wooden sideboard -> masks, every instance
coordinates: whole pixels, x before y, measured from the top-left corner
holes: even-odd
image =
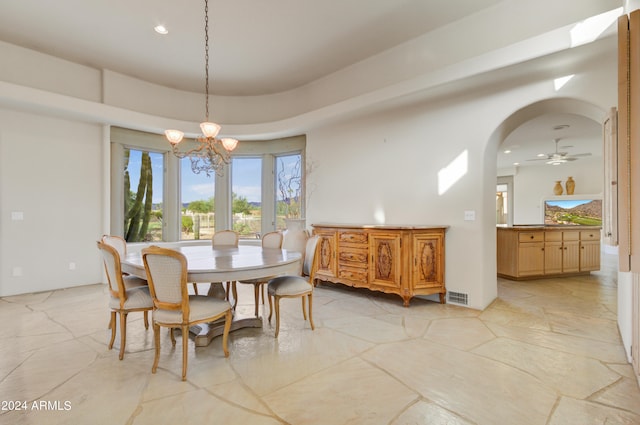
[[[318,268],[314,276],[317,281],[326,281],[388,293],[396,294],[402,297],[404,306],[408,306],[412,296],[439,294],[441,304],[445,302],[445,233],[448,226],[403,226],[379,225],[313,224],[313,233],[319,236]]]
[[[601,228],[597,226],[523,226],[497,227],[497,272],[498,276],[516,280],[584,274],[600,269],[600,238]]]

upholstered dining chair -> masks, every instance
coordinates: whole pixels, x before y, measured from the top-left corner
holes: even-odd
[[[314,325],[312,315],[313,275],[316,268],[315,263],[316,253],[316,249],[318,245],[318,236],[314,235],[307,240],[305,247],[305,253],[302,271],[302,276],[280,276],[270,280],[267,285],[267,293],[269,301],[270,312],[268,319],[270,324],[273,310],[272,305],[272,297],[275,303],[276,323],[275,337],[278,337],[280,325],[280,313],[279,304],[280,298],[291,298],[300,297],[302,301],[302,311],[304,319],[308,319],[305,306],[305,297],[307,297],[309,302],[309,320],[312,330],[314,330]]]
[[[111,330],[111,336],[108,348],[112,350],[116,332],[116,317],[120,316],[120,346],[119,359],[123,360],[126,342],[126,337],[127,315],[131,312],[143,311],[144,317],[144,324],[146,329],[148,329],[148,311],[153,310],[153,304],[146,281],[133,276],[124,275],[121,269],[120,256],[114,247],[102,241],[98,241],[97,245],[102,255],[109,286],[110,298],[109,305],[111,313],[109,326]]]
[[[212,247],[215,248],[234,247],[238,247],[239,241],[239,234],[232,230],[222,230],[214,233],[212,237]],[[226,283],[225,292],[225,296],[228,301],[229,299],[229,294],[231,290],[234,298],[234,309],[237,298],[237,290],[234,282],[221,282]]]
[[[160,327],[167,327],[171,329],[172,343],[175,347],[175,340],[173,336],[173,329],[180,328],[182,335],[183,354],[182,381],[186,380],[188,357],[189,328],[194,325],[207,322],[211,322],[224,318],[225,322],[223,332],[222,346],[225,357],[229,357],[228,344],[228,337],[232,320],[232,313],[231,306],[228,301],[212,297],[195,295],[189,295],[187,288],[187,261],[184,255],[176,250],[152,246],[142,250],[143,261],[147,275],[152,300],[154,306],[152,318],[154,336],[155,356],[152,368],[152,373],[156,373],[160,355]]]
[[[114,248],[118,253],[121,259],[126,256],[127,250],[126,240],[120,236],[104,234],[101,238],[102,242]]]
[[[255,311],[255,316],[258,317],[259,301],[259,296],[262,292],[262,303],[264,306],[264,285],[275,276],[272,276],[264,278],[254,279],[239,281],[240,284],[250,284],[254,285]],[[275,231],[264,234],[261,240],[262,248],[272,248],[279,249],[282,247],[283,235],[281,231]],[[237,304],[237,297],[234,301],[234,310]]]
[[[223,230],[214,233],[212,237],[212,245],[215,249],[216,246],[220,247],[223,246],[232,246],[237,247],[239,242],[239,236],[237,232],[230,230]],[[198,295],[198,287],[196,282],[192,283],[195,295]],[[229,298],[229,284],[228,282],[225,290],[227,301]]]

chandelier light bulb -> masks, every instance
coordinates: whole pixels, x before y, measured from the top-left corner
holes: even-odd
[[[238,140],[233,138],[222,138],[221,141],[223,146],[226,150],[230,152],[234,150],[237,146],[238,144]]]
[[[200,124],[200,127],[205,137],[210,138],[215,138],[220,130],[221,126],[215,123],[209,122],[204,122]]]
[[[178,144],[183,138],[184,134],[182,131],[171,129],[169,129],[165,131],[165,135],[169,142],[174,145]]]

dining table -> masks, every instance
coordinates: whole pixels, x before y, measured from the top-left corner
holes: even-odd
[[[207,295],[224,299],[226,294],[222,283],[242,280],[261,279],[288,274],[300,274],[302,254],[298,252],[275,248],[264,248],[260,246],[246,245],[219,247],[213,248],[211,244],[201,245],[155,244],[179,251],[187,258],[187,283],[209,283],[210,287]],[[216,322],[194,326],[189,330],[194,334],[195,346],[206,346],[217,336],[222,334],[223,323]],[[146,280],[147,278],[142,257],[142,251],[129,251],[121,261],[122,271]],[[234,316],[230,331],[246,328],[261,328],[263,325],[262,316],[244,315],[234,312]]]

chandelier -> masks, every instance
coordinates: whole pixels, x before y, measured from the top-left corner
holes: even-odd
[[[180,159],[187,157],[190,159],[192,171],[197,174],[204,172],[209,177],[213,171],[218,175],[222,175],[224,166],[230,162],[230,152],[234,150],[238,143],[238,139],[228,138],[217,139],[217,136],[221,128],[218,124],[209,121],[209,50],[208,9],[208,0],[205,0],[205,115],[205,121],[200,124],[202,135],[196,138],[197,146],[190,150],[182,151],[179,149],[179,145],[185,135],[181,130],[169,129],[164,132],[171,145],[173,154]]]

